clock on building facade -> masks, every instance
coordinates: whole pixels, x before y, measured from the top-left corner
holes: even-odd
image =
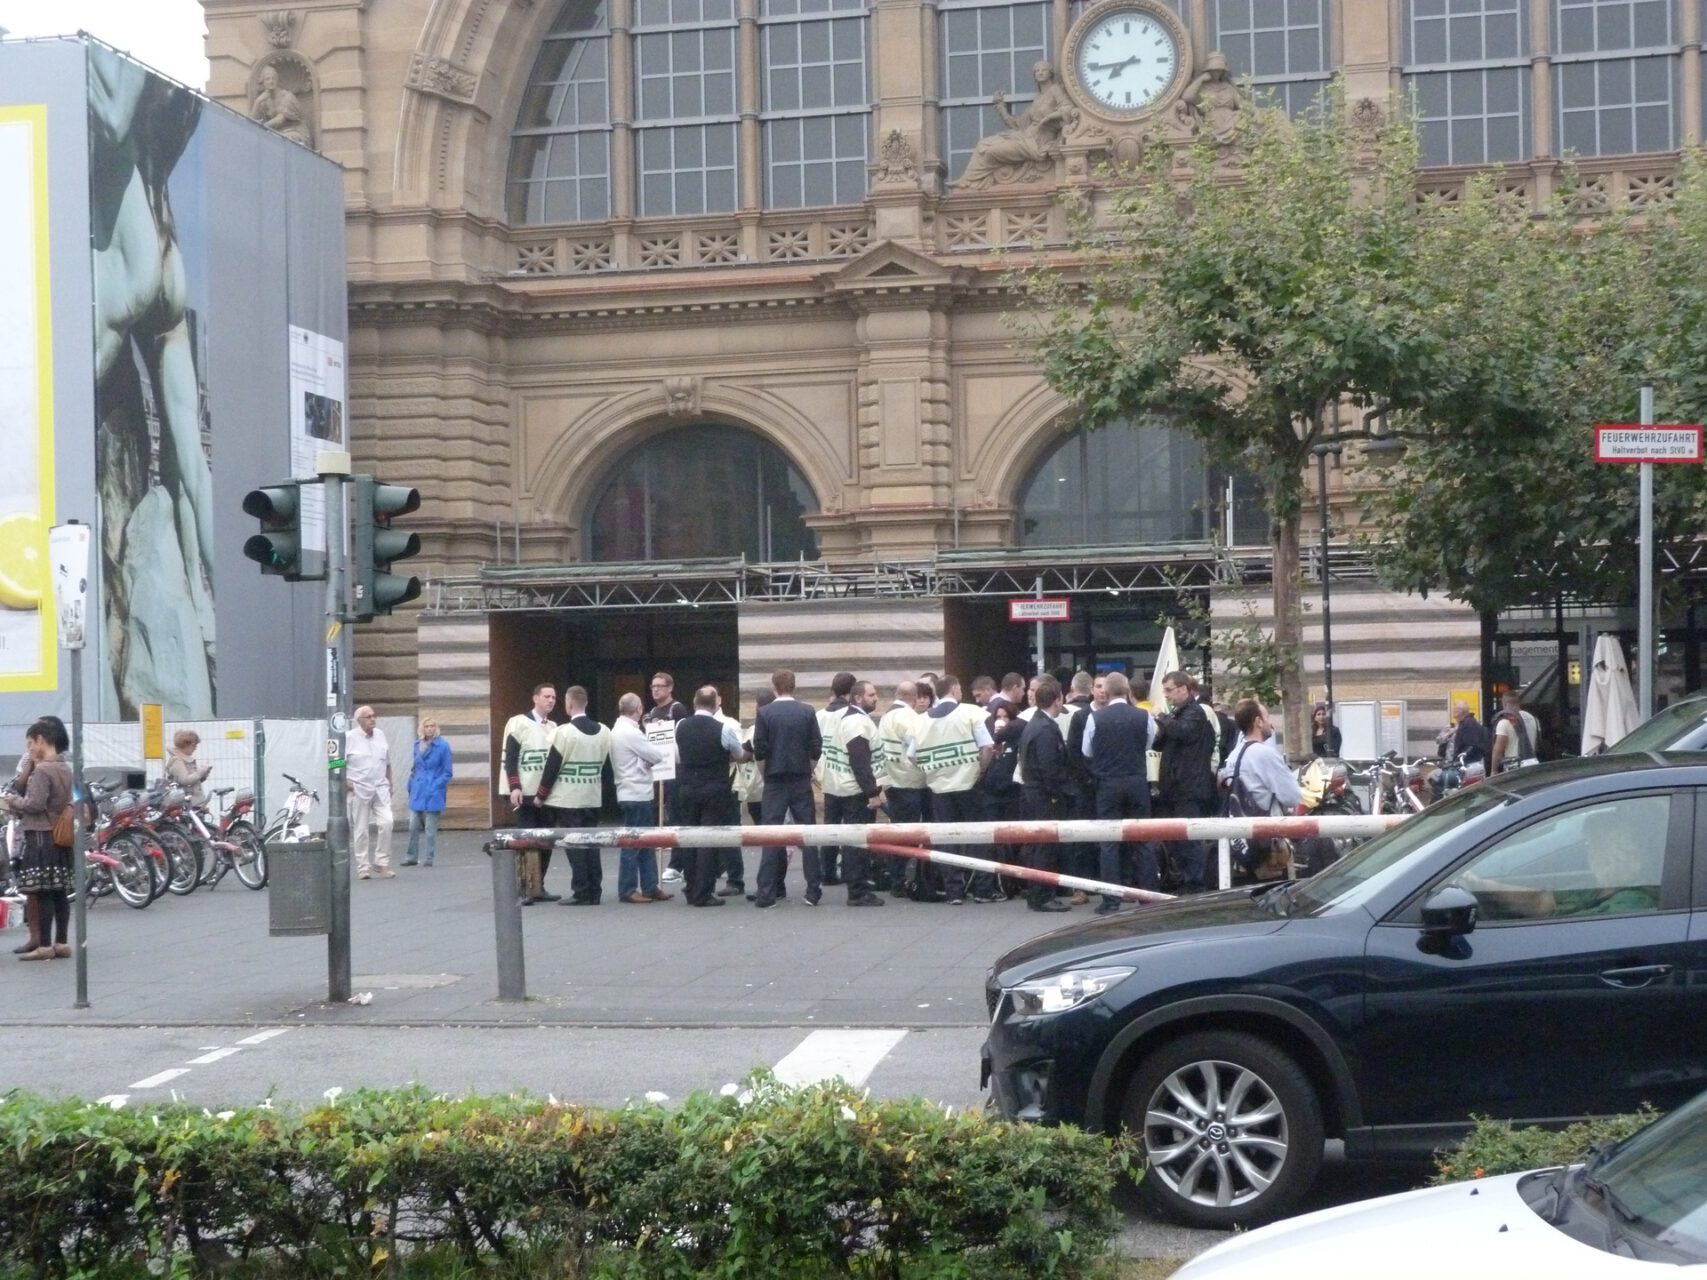
[[[1064,51],[1067,86],[1083,108],[1112,121],[1132,119],[1153,110],[1185,80],[1191,61],[1189,37],[1171,11],[1150,0],[1105,0],[1087,10],[1070,30]]]

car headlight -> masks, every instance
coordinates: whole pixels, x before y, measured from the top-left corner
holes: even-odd
[[[1018,984],[1007,991],[1014,1017],[1027,1017],[1069,1010],[1102,994],[1135,972],[1135,966],[1074,969]]]

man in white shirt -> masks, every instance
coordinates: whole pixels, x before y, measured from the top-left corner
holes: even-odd
[[[349,819],[353,835],[353,855],[360,879],[370,879],[375,873],[381,878],[393,878],[389,854],[393,820],[391,804],[391,773],[388,744],[383,731],[378,729],[376,713],[372,707],[364,705],[355,712],[356,729],[347,735],[345,779],[349,802]]]
[[[649,739],[641,727],[642,704],[638,694],[626,693],[619,700],[619,715],[611,729],[610,758],[623,827],[642,830],[655,824],[653,766],[669,760],[668,750]],[[618,895],[620,902],[637,905],[672,899],[674,895],[660,888],[655,850],[650,849],[622,848],[619,860]]]
[[[1536,716],[1522,709],[1520,694],[1508,691],[1501,696],[1501,711],[1495,718],[1489,758],[1489,774],[1496,774],[1513,768],[1524,767],[1537,763],[1537,749],[1540,729]]]
[[[1259,700],[1248,698],[1237,703],[1234,720],[1243,736],[1219,771],[1221,780],[1228,790],[1228,797],[1246,817],[1293,814],[1302,799],[1302,788],[1271,739],[1272,729],[1266,708]],[[1246,869],[1262,878],[1274,873],[1285,874],[1284,863],[1278,869],[1273,859],[1274,843],[1268,840],[1232,841],[1233,855]]]

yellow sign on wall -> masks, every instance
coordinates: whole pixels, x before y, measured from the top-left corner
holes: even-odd
[[[1450,691],[1448,695],[1448,713],[1450,718],[1458,702],[1463,702],[1467,703],[1472,714],[1479,720],[1481,719],[1480,689],[1456,689]]]
[[[165,755],[163,737],[163,710],[161,704],[144,704],[140,707],[143,743],[143,756],[145,760],[163,760]]]

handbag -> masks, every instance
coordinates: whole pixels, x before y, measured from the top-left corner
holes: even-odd
[[[63,848],[70,848],[74,842],[74,826],[73,805],[67,802],[60,811],[51,832],[51,838],[54,845]]]

